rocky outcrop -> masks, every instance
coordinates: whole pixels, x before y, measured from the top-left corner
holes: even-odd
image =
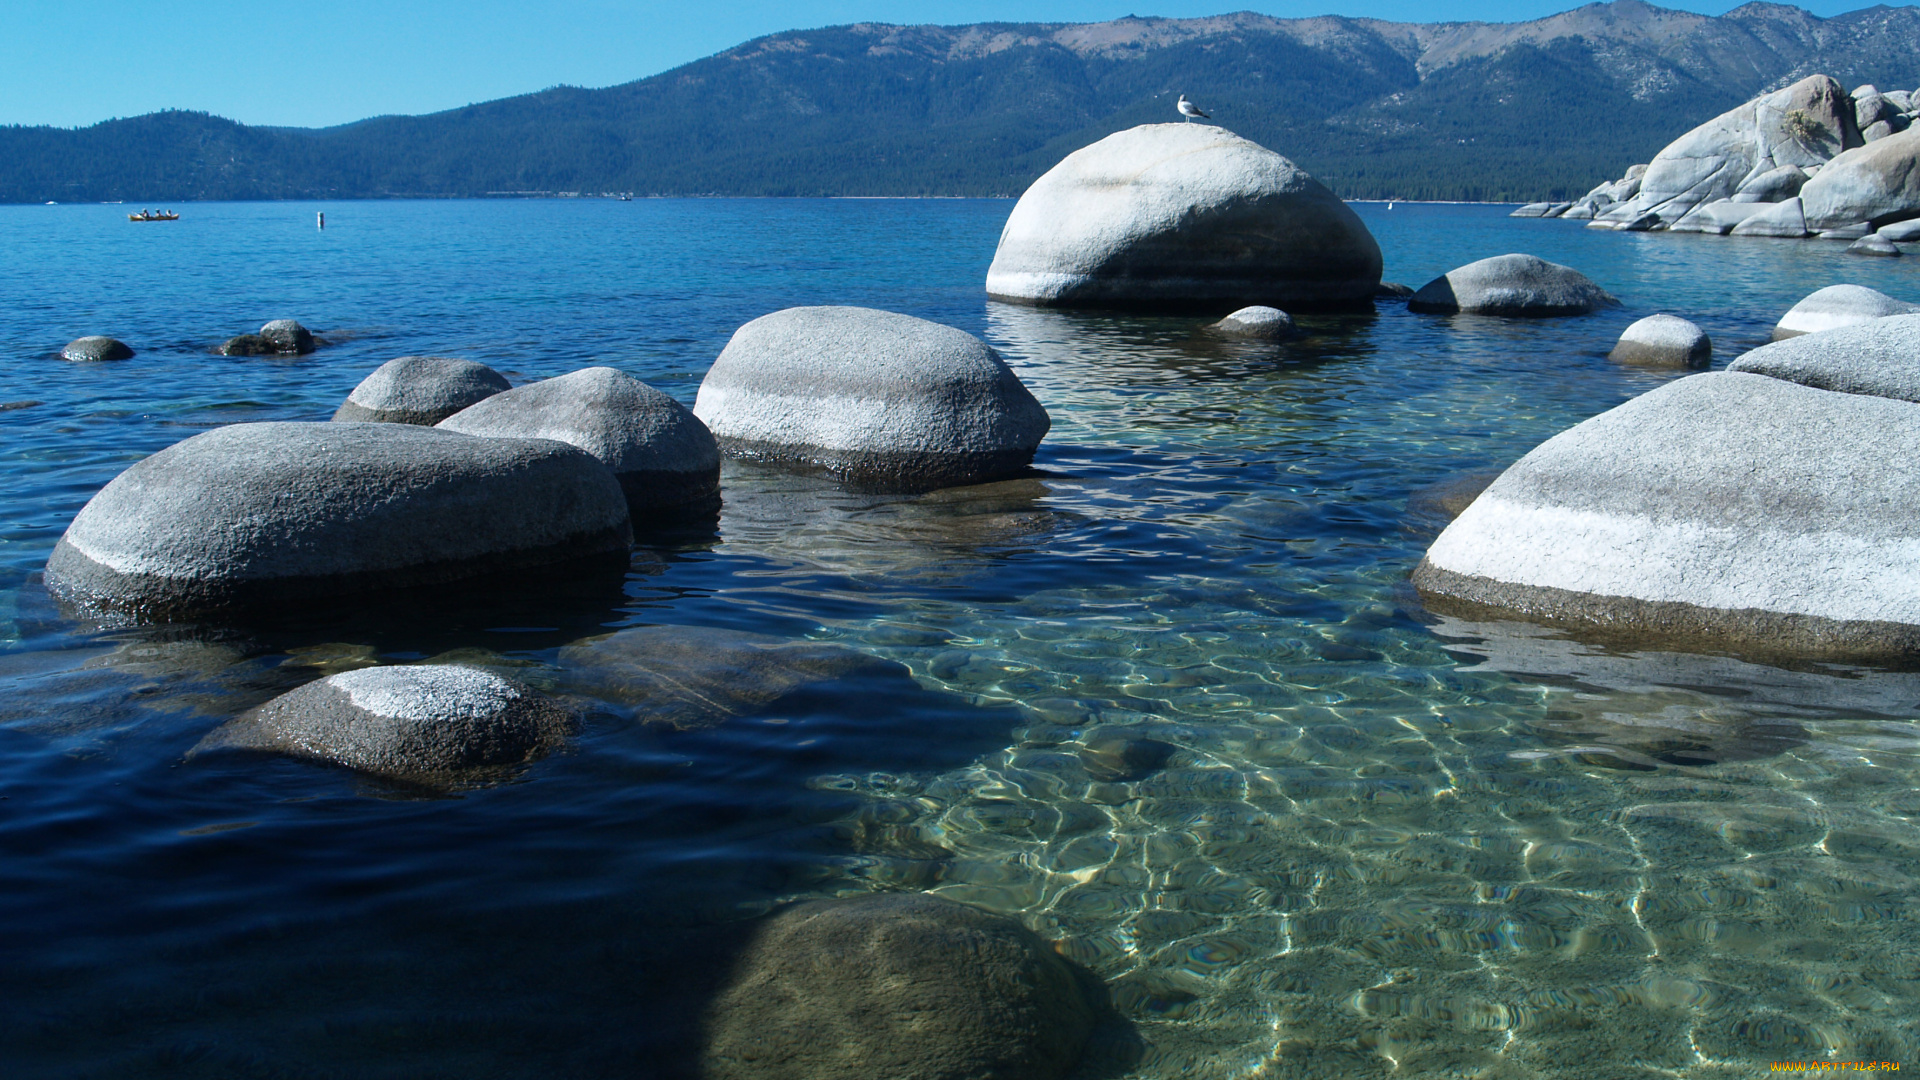
[[[337,674],[301,686],[237,717],[204,738],[191,755],[224,749],[269,751],[335,764],[388,778],[442,784],[522,764],[563,743],[572,724],[569,713],[523,684],[477,668],[454,665],[407,665],[362,668]]]
[[[884,1077],[890,1080],[1057,1080],[1074,1070],[1099,1018],[1078,973],[1042,940],[1011,919],[924,893],[890,893],[796,904],[755,925],[726,982],[707,1010],[700,1074],[712,1080],[833,1080],[850,1077]]]
[[[1618,302],[1596,284],[1574,269],[1525,254],[1507,254],[1464,265],[1423,286],[1407,303],[1410,310],[1418,312],[1540,317],[1587,314]]]
[[[484,439],[400,424],[253,423],[205,431],[136,463],[98,492],[77,515],[48,560],[48,588],[75,605],[153,621],[231,610],[272,608],[290,601],[445,582],[481,573],[524,569],[592,555],[623,555],[632,535],[619,485],[601,463],[577,448],[548,440]]]
[[[907,491],[983,482],[1023,471],[1051,424],[1046,412],[999,356],[979,339],[960,330],[900,314],[855,307],[790,308],[754,320],[738,330],[701,383],[694,410],[729,456],[783,465],[822,469],[861,486]]]
[[[1831,77],[1816,75],[1753,100],[1697,127],[1666,147],[1647,166],[1634,166],[1622,180],[1600,185],[1560,216],[1591,219],[1589,227],[1638,231],[1653,230],[1793,238],[1812,235],[1852,240],[1882,225],[1920,216],[1920,128],[1913,127],[1915,99],[1907,92],[1882,93],[1866,85],[1847,95]],[[1526,207],[1514,216],[1547,216]]]
[[[1330,191],[1287,159],[1219,127],[1195,124],[1153,124],[1122,131],[1073,153],[1034,182],[1016,204],[1004,229],[985,283],[992,299],[1047,306],[1209,306],[1259,303],[1291,310],[1365,305],[1379,281],[1382,263],[1378,245],[1358,216]]]
[[[713,435],[699,418],[674,399],[643,382],[610,367],[591,367],[491,396],[439,422],[439,428],[479,436],[554,439],[577,446],[603,462],[619,480],[635,520],[645,522],[660,512],[715,501],[719,491],[720,453]]]
[[[1920,216],[1920,127],[1887,137],[1836,156],[1799,192],[1809,228],[1815,231],[1838,228],[1862,222],[1874,225]]]
[[[72,362],[99,362],[118,361],[132,358],[136,353],[123,342],[108,336],[84,336],[69,343],[61,351],[61,359]]]
[[[512,388],[507,379],[487,365],[468,360],[440,357],[406,356],[385,363],[357,385],[331,419],[337,422],[386,422],[430,426],[482,400]]]
[[[1868,322],[1885,317],[1920,312],[1920,306],[1893,298],[1864,286],[1842,284],[1823,288],[1809,295],[1788,311],[1774,327],[1771,336],[1777,341],[1803,334],[1809,334]]]
[[[1222,336],[1255,340],[1283,340],[1296,334],[1295,324],[1289,314],[1276,308],[1256,305],[1240,308],[1218,322],[1209,325],[1208,329]]]
[[[1743,371],[1701,374],[1671,382],[1554,437],[1512,466],[1439,536],[1415,572],[1414,582],[1431,608],[1463,617],[1494,615],[1560,623],[1613,639],[1688,649],[1813,659],[1908,661],[1920,656],[1920,557],[1911,508],[1920,506],[1920,472],[1890,465],[1920,455],[1920,405],[1878,397],[1831,392]]]
[[[1679,368],[1705,368],[1711,360],[1712,347],[1709,337],[1694,323],[1671,315],[1657,314],[1637,321],[1627,328],[1609,354],[1611,361],[1640,366]]]
[[[1920,314],[1888,316],[1838,328],[1796,336],[1748,352],[1729,365],[1728,370],[1764,375],[1824,390],[1883,397],[1920,403]]]

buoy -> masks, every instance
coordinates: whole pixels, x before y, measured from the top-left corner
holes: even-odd
[[[317,216],[318,228],[323,231],[325,227],[325,216],[324,212],[319,212]]]

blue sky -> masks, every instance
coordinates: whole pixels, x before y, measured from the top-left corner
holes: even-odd
[[[165,4],[127,0],[0,0],[0,124],[82,125],[169,108],[199,109],[251,124],[326,126],[385,113],[424,113],[565,84],[598,87],[649,76],[770,32],[857,22],[1099,21],[1131,14],[1181,17],[1251,9],[1282,17],[1337,14],[1411,21],[1523,21],[1577,6],[1575,0],[1213,0],[1043,0],[904,3],[896,0],[744,0],[706,4],[652,0],[178,0]],[[1814,2],[1802,5],[1822,16],[1868,6],[1870,1]],[[1738,4],[1681,2],[1661,5],[1717,15]]]

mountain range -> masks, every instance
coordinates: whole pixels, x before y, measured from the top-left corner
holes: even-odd
[[[79,128],[0,126],[0,202],[483,196],[502,193],[631,192],[644,195],[832,196],[1014,195],[1068,153],[1126,126],[1177,119],[1172,103],[1183,91],[1225,127],[1288,156],[1347,198],[1570,200],[1720,111],[1815,72],[1888,90],[1920,87],[1920,8],[1879,6],[1823,19],[1793,6],[1753,2],[1716,17],[1615,0],[1524,23],[1400,23],[1334,16],[1287,20],[1246,12],[1194,19],[1132,17],[1094,24],[854,25],[773,34],[649,78],[597,90],[563,86],[425,116],[382,116],[323,130],[252,126],[178,109]]]

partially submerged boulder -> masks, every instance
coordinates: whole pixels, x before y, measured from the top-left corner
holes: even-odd
[[[1867,322],[1889,316],[1920,312],[1920,306],[1895,299],[1870,288],[1849,284],[1839,284],[1820,289],[1800,301],[1779,320],[1771,334],[1773,340],[1778,341],[1801,334],[1808,334]]]
[[[1838,155],[1805,184],[1799,193],[1810,230],[1822,231],[1859,223],[1877,224],[1920,215],[1920,128],[1911,128]]]
[[[484,439],[400,424],[251,423],[206,431],[137,462],[109,483],[83,507],[51,554],[46,571],[48,588],[71,603],[149,620],[170,620],[213,611],[271,607],[293,600],[440,583],[487,572],[518,570],[594,555],[624,554],[631,537],[626,504],[611,473],[583,450],[548,440]]]
[[[1799,239],[1809,235],[1801,200],[1798,196],[1765,207],[1741,221],[1730,230],[1730,235]]]
[[[985,282],[992,299],[1048,306],[1177,306],[1265,304],[1293,310],[1364,305],[1381,277],[1380,248],[1358,216],[1328,189],[1282,156],[1216,126],[1195,124],[1150,124],[1122,131],[1073,153],[1033,183],[1013,208]]]
[[[278,351],[274,344],[258,334],[249,334],[237,335],[226,340],[214,350],[215,354],[226,356],[254,356],[275,355]]]
[[[1844,327],[1791,337],[1748,352],[1730,364],[1728,370],[1763,375],[1829,391],[1884,397],[1920,403],[1920,314],[1890,316]]]
[[[701,1074],[709,1080],[835,1080],[852,1076],[896,1080],[1056,1080],[1074,1070],[1099,1019],[1077,972],[1042,940],[1011,919],[928,894],[888,893],[794,905],[758,923],[705,1016]]]
[[[1867,235],[1853,242],[1848,249],[1848,253],[1853,254],[1880,257],[1899,257],[1903,254],[1895,244],[1875,233]]]
[[[1467,618],[1495,615],[1567,624],[1605,635],[1684,648],[1792,657],[1797,660],[1909,661],[1920,656],[1920,546],[1912,542],[1920,499],[1920,471],[1892,466],[1920,455],[1920,405],[1871,396],[1835,393],[1746,372],[1705,373],[1671,382],[1554,437],[1513,465],[1438,537],[1414,573],[1414,583],[1434,610]]]
[[[1229,337],[1257,340],[1283,340],[1296,334],[1295,324],[1288,313],[1272,307],[1256,305],[1240,308],[1207,328],[1214,332]]]
[[[193,755],[219,749],[262,750],[327,762],[386,777],[429,782],[457,779],[464,774],[522,764],[563,743],[572,723],[567,712],[525,685],[477,667],[429,664],[360,668],[308,683],[243,714],[210,734],[194,749]]]
[[[359,383],[332,417],[335,422],[384,422],[430,426],[482,400],[512,388],[507,379],[488,365],[464,359],[423,356],[407,356],[388,361]]]
[[[303,325],[292,319],[275,319],[264,324],[257,333],[278,353],[304,355],[315,350],[316,344],[314,337]]]
[[[1723,199],[1699,205],[1680,220],[1669,227],[1671,232],[1695,232],[1724,236],[1746,220],[1766,210],[1768,204],[1756,201],[1743,202],[1736,199]]]
[[[108,336],[84,336],[66,344],[61,353],[61,359],[72,362],[101,362],[118,361],[132,358],[136,353],[123,342]]]
[[[670,396],[629,375],[609,367],[591,367],[494,395],[439,422],[440,429],[481,436],[555,439],[581,448],[605,463],[619,481],[635,518],[643,521],[658,512],[714,501],[719,493],[720,453],[713,435],[699,418]]]
[[[1705,368],[1711,360],[1712,347],[1710,339],[1695,323],[1672,315],[1657,314],[1637,321],[1627,328],[1609,354],[1609,359],[1617,362],[1647,367]]]
[[[1422,287],[1407,303],[1410,311],[1537,317],[1587,314],[1618,302],[1579,271],[1529,255],[1509,254],[1476,261],[1451,271]]]
[[[774,312],[740,327],[703,380],[692,411],[707,425],[726,455],[782,465],[820,468],[860,485],[898,490],[922,490],[998,479],[1024,470],[1051,424],[1047,413],[997,354],[978,338],[957,329],[900,314],[855,307],[805,307]]]

